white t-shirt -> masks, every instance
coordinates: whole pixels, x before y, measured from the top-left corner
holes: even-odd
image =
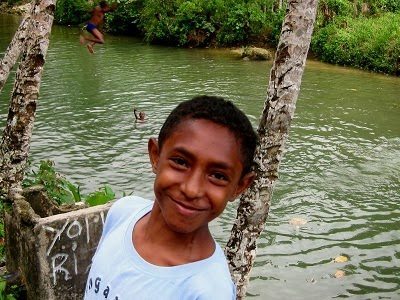
[[[132,232],[137,221],[152,210],[153,202],[139,197],[128,196],[121,199],[114,203],[107,216],[99,246],[92,260],[92,264],[86,286],[84,299],[141,300],[184,300],[188,299],[217,300],[231,300],[236,299],[236,289],[231,279],[225,256],[220,246],[216,242],[216,249],[212,256],[206,259],[191,263],[170,267],[156,266],[144,260],[137,252],[132,243]]]

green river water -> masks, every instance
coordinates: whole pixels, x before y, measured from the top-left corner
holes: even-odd
[[[309,60],[305,72],[290,135],[265,230],[259,240],[259,248],[248,291],[248,299],[400,299],[400,78],[393,77],[329,65]],[[91,55],[78,43],[78,29],[54,26],[42,80],[30,155],[33,166],[43,159],[55,160],[57,169],[71,181],[81,185],[83,193],[89,193],[107,182],[119,195],[132,193],[151,198],[153,178],[147,156],[147,139],[157,134],[163,121],[172,108],[179,102],[200,94],[220,95],[230,99],[246,112],[256,127],[263,107],[271,62],[253,62],[238,60],[224,50],[198,49],[181,49],[146,45],[140,40],[128,37],[106,36],[106,44],[96,48],[96,53]],[[235,204],[231,204],[221,217],[210,226],[222,246],[227,241],[235,214]],[[0,15],[0,52],[2,56],[18,25],[19,19],[13,16]],[[5,88],[0,95],[0,125],[4,129],[14,74],[12,74]],[[133,111],[134,106],[147,113],[147,122],[135,124]],[[288,222],[296,216],[308,220],[304,226],[294,227]],[[343,263],[331,262],[340,254],[350,259]],[[336,270],[343,270],[346,275],[341,278],[334,278]]]

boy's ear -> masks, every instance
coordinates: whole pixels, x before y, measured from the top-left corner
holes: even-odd
[[[155,173],[157,172],[157,168],[159,157],[159,151],[158,142],[156,138],[150,138],[148,142],[148,150],[150,161],[150,162],[152,166],[153,173]]]
[[[242,177],[239,182],[236,190],[234,196],[234,198],[230,200],[232,202],[249,187],[253,182],[256,176],[256,174],[254,171],[250,171],[252,172],[249,172]]]

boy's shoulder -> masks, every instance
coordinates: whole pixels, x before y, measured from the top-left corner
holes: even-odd
[[[128,196],[121,198],[114,202],[111,207],[107,215],[106,222],[106,227],[110,226],[114,226],[125,221],[134,215],[138,212],[147,207],[152,206],[153,201],[136,196]]]
[[[137,196],[130,195],[132,196],[125,196],[115,201],[113,205],[112,206],[113,209],[118,209],[126,207],[135,208],[139,208],[143,206],[146,206],[152,203],[154,201]]]
[[[126,196],[119,199],[113,203],[110,209],[110,213],[119,215],[122,214],[129,214],[133,211],[139,210],[143,208],[148,206],[153,203],[153,201],[137,196]]]

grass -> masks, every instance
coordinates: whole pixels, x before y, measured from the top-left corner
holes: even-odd
[[[372,71],[400,75],[400,13],[387,13],[376,17],[370,18],[361,17],[356,19],[348,18],[341,18],[321,29],[315,33],[312,42],[311,49],[315,53],[324,61],[335,64],[352,66]]]

